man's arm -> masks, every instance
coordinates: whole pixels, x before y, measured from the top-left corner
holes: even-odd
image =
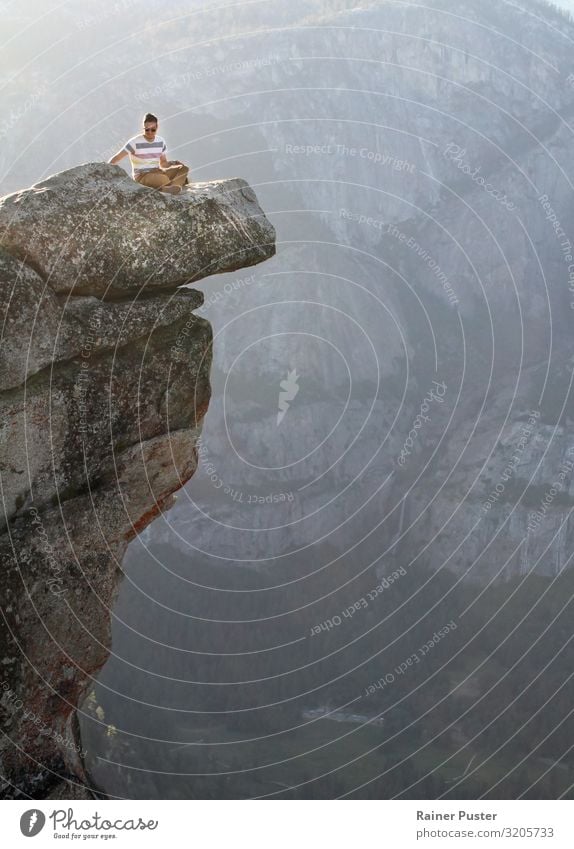
[[[167,167],[183,164],[178,160],[168,160],[166,155],[167,147],[164,141],[163,145],[163,149],[159,159],[161,168],[169,168]]]
[[[124,149],[122,149],[108,160],[109,165],[110,164],[115,164],[128,155],[128,151]]]
[[[165,154],[160,154],[160,168],[167,168],[169,167],[184,164],[177,160],[168,160]]]

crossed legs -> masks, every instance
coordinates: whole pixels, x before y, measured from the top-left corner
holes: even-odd
[[[166,168],[159,168],[148,171],[136,176],[135,180],[142,185],[156,189],[168,191],[168,192],[181,190],[186,181],[189,170],[188,166],[180,164],[178,165],[169,166]]]

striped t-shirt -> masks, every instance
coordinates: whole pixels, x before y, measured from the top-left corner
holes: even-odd
[[[141,134],[132,138],[125,144],[124,149],[128,152],[132,167],[133,176],[160,167],[160,157],[167,149],[164,139],[160,136],[157,133],[153,141],[147,141],[144,136]]]

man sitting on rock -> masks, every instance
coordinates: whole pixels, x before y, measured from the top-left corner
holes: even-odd
[[[109,164],[115,164],[129,154],[131,163],[133,179],[145,186],[157,189],[163,192],[175,194],[179,193],[184,185],[188,183],[187,176],[189,168],[177,160],[171,161],[166,160],[166,144],[163,138],[157,134],[158,120],[154,114],[146,113],[143,122],[144,133],[130,138],[123,148],[109,160]]]

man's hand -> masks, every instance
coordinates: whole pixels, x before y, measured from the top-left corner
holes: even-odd
[[[125,149],[122,149],[108,160],[108,164],[115,164],[129,154],[128,153]]]

